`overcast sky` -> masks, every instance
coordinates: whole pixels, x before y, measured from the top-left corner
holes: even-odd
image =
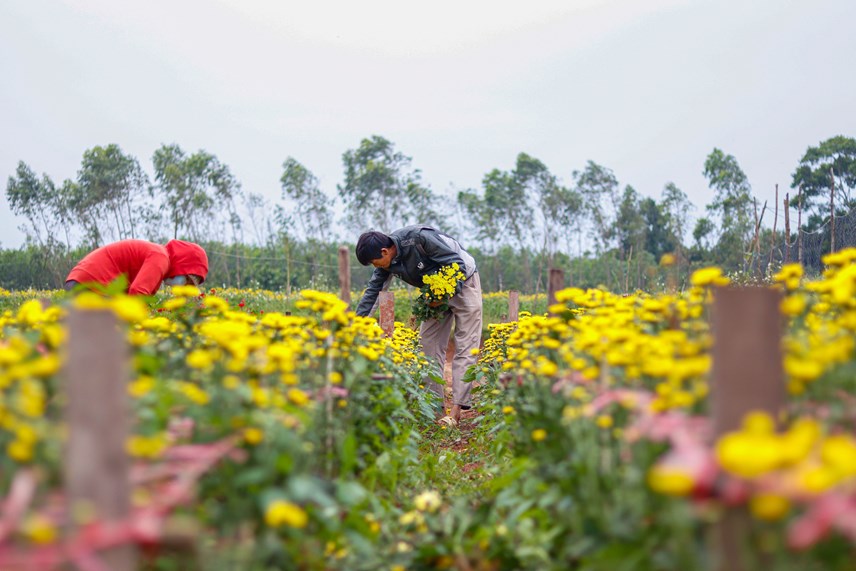
[[[760,199],[772,199],[774,186],[789,187],[791,173],[807,147],[837,134],[856,137],[856,0],[687,0],[373,1],[149,0],[138,2],[107,0],[0,0],[0,174],[4,183],[0,207],[0,247],[16,247],[24,241],[5,199],[5,181],[20,159],[59,182],[75,176],[85,149],[116,142],[151,174],[151,154],[163,143],[177,143],[188,152],[205,149],[227,164],[246,190],[277,200],[283,159],[292,155],[318,176],[324,191],[333,196],[342,178],[342,154],[375,133],[389,139],[423,172],[423,179],[439,194],[455,188],[479,188],[483,175],[494,168],[511,169],[519,151],[540,159],[567,184],[588,159],[613,169],[622,185],[631,184],[643,195],[658,197],[665,183],[673,180],[701,210],[711,196],[701,172],[705,158],[715,146],[736,157]]]

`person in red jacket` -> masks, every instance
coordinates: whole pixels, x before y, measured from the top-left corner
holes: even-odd
[[[72,289],[75,285],[94,282],[107,285],[121,275],[125,275],[128,281],[127,293],[131,295],[153,295],[163,282],[172,285],[192,284],[197,285],[205,281],[208,271],[208,260],[204,249],[197,244],[180,240],[171,240],[164,246],[146,241],[129,239],[102,246],[86,255],[71,271],[66,278],[65,289]]]

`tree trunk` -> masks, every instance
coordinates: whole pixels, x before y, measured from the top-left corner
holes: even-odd
[[[830,197],[830,253],[835,253],[835,220],[834,199],[835,185],[834,172],[832,168],[830,168],[830,178],[831,182]]]

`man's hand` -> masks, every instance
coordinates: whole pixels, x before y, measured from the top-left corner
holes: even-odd
[[[442,305],[444,303],[441,301],[435,301],[433,302],[429,302],[428,305],[430,307],[438,307]]]

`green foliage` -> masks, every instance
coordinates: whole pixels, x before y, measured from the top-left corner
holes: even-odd
[[[15,215],[24,217],[28,223],[24,228],[30,241],[40,246],[52,248],[61,247],[57,233],[60,228],[65,229],[67,239],[69,214],[68,199],[64,191],[70,187],[65,185],[59,191],[53,182],[45,173],[40,180],[33,170],[23,161],[19,161],[15,175],[8,178],[6,195],[11,210]],[[69,246],[68,239],[65,246]]]
[[[801,159],[792,177],[791,187],[801,191],[801,198],[798,193],[791,200],[792,206],[799,206],[799,201],[802,200],[802,207],[809,213],[817,213],[824,218],[829,216],[829,194],[831,189],[835,188],[836,200],[840,208],[848,209],[853,206],[853,191],[856,186],[856,139],[842,136],[836,136],[821,142],[815,147],[809,147]],[[807,225],[807,230],[815,230],[816,226]],[[808,224],[817,224],[816,220],[809,219]]]
[[[585,211],[589,217],[590,224],[596,235],[595,245],[598,252],[609,249],[613,242],[617,228],[615,222],[619,206],[619,183],[612,170],[602,166],[592,161],[588,161],[585,168],[581,171],[574,171],[573,176],[577,190],[582,198]]]
[[[417,321],[421,322],[443,316],[450,308],[449,303],[452,297],[458,292],[465,277],[463,272],[459,270],[459,265],[457,263],[441,267],[436,272],[423,277],[424,284],[419,290],[413,301],[412,308],[413,315]]]
[[[727,155],[716,147],[706,159],[703,172],[715,194],[714,199],[707,207],[708,212],[719,217],[720,231],[715,247],[717,260],[721,260],[722,265],[730,269],[742,268],[744,256],[754,225],[753,219],[751,187],[746,176],[733,156]]]
[[[821,237],[819,246],[821,251],[828,252],[831,247],[831,210],[834,206],[836,218],[852,213],[856,204],[853,192],[856,187],[856,139],[842,136],[836,136],[821,142],[817,146],[809,147],[801,159],[792,177],[791,187],[798,190],[791,198],[791,205],[803,209],[803,231],[820,233]],[[814,271],[822,271],[822,265],[818,256],[808,261],[807,265]],[[841,247],[839,234],[837,247]]]
[[[571,235],[580,228],[575,223],[581,212],[581,199],[575,191],[565,188],[540,160],[521,152],[517,157],[514,170],[506,172],[495,169],[484,176],[482,183],[483,191],[481,196],[471,190],[458,192],[458,201],[463,210],[476,237],[490,253],[509,249],[537,253],[539,263],[534,265],[528,255],[521,258],[526,278],[523,288],[530,292],[541,279],[531,279],[532,267],[540,274],[553,260],[561,245],[560,238],[570,239]]]
[[[661,197],[660,208],[665,219],[668,233],[671,238],[676,244],[678,248],[682,247],[688,230],[688,220],[690,211],[693,207],[686,194],[671,181],[664,186]]]
[[[283,164],[283,174],[280,180],[282,188],[282,198],[291,200],[294,204],[293,212],[300,228],[301,234],[307,241],[311,240],[317,243],[324,242],[329,238],[329,234],[332,224],[331,199],[320,190],[318,179],[305,167],[290,156]]]
[[[705,160],[703,171],[715,196],[691,232],[689,216],[692,206],[684,192],[671,182],[665,185],[658,201],[625,184],[623,194],[614,171],[592,161],[572,174],[573,184],[567,187],[538,158],[519,152],[511,170],[492,169],[483,176],[481,190],[462,189],[450,204],[443,204],[421,180],[421,174],[390,140],[374,135],[343,154],[344,181],[337,188],[352,239],[371,226],[387,231],[411,222],[455,229],[479,264],[485,291],[514,289],[537,293],[545,290],[548,267],[576,269],[570,280],[581,288],[604,283],[619,291],[656,284],[656,262],[663,254],[674,254],[684,275],[697,265],[718,265],[728,272],[765,273],[752,247],[754,216],[750,184],[735,158],[715,148]],[[297,287],[335,288],[337,267],[333,200],[325,194],[314,174],[291,156],[283,162],[281,204],[270,204],[261,194],[244,194],[228,166],[204,149],[190,155],[176,144],[163,145],[152,154],[153,187],[137,160],[114,143],[85,150],[77,176],[58,184],[21,161],[7,183],[6,194],[12,212],[23,220],[28,243],[19,252],[0,251],[0,287],[60,287],[67,271],[87,248],[129,236],[161,242],[175,236],[207,244],[212,260],[212,282],[218,285],[290,290]],[[803,229],[817,234],[805,235],[804,265],[819,272],[821,255],[831,247],[827,196],[834,186],[838,216],[852,210],[856,171],[856,139],[837,135],[807,150],[794,173],[792,186],[802,188],[802,196],[791,196],[791,206],[804,205]],[[850,245],[852,216],[838,223],[836,246]],[[355,266],[350,279],[356,289],[367,281],[369,272]],[[782,254],[773,257],[774,266],[782,261]]]
[[[110,144],[105,147],[97,146],[84,152],[81,166],[76,183],[68,187],[70,194],[67,198],[70,207],[92,246],[102,245],[107,241],[130,238],[142,238],[143,221],[150,206],[144,204],[143,200],[150,195],[148,179],[135,157],[124,154],[118,145]]]
[[[342,156],[345,172],[343,184],[338,186],[338,193],[344,204],[347,224],[353,232],[360,232],[373,228],[389,232],[404,225],[417,223],[437,225],[441,228],[446,226],[435,210],[436,199],[431,189],[422,185],[420,170],[410,170],[411,158],[395,150],[393,143],[380,136],[375,135],[368,139],[363,139],[358,148],[346,151]]]
[[[240,227],[240,221],[235,210],[234,199],[240,195],[240,184],[232,175],[228,166],[220,162],[216,156],[203,150],[188,156],[177,144],[160,146],[152,157],[155,175],[155,190],[166,208],[166,220],[171,228],[170,239],[185,235],[198,242],[212,235],[216,229],[211,226],[221,212],[226,212],[226,222],[236,232]]]
[[[571,258],[563,253],[548,255],[504,247],[492,254],[472,246],[469,251],[477,261],[484,292],[517,290],[523,293],[545,293],[549,266],[564,269],[569,284],[585,288],[605,284],[617,291],[630,291],[641,288],[656,289],[662,282],[662,273],[653,254],[646,251],[637,254],[635,248],[632,260],[622,260],[617,252],[607,252],[597,257],[589,255]],[[220,289],[226,287],[263,289],[290,293],[305,288],[338,291],[338,243],[314,243],[283,238],[283,242],[272,242],[262,246],[247,244],[227,244],[220,242],[201,242],[209,257],[209,275],[204,286]],[[59,289],[73,266],[89,252],[88,248],[80,247],[70,251],[31,245],[17,250],[0,250],[0,287],[8,289]],[[372,268],[361,266],[352,255],[350,264],[352,291],[361,292],[370,277]],[[393,286],[402,288],[404,299],[415,295],[413,289],[394,279]],[[402,309],[399,318],[406,320],[411,314],[410,309]],[[681,275],[686,278],[692,267],[684,267]]]
[[[635,252],[638,256],[646,242],[648,231],[639,195],[631,186],[626,186],[618,211],[616,222],[616,232],[618,239],[618,244],[621,258],[625,260]]]

